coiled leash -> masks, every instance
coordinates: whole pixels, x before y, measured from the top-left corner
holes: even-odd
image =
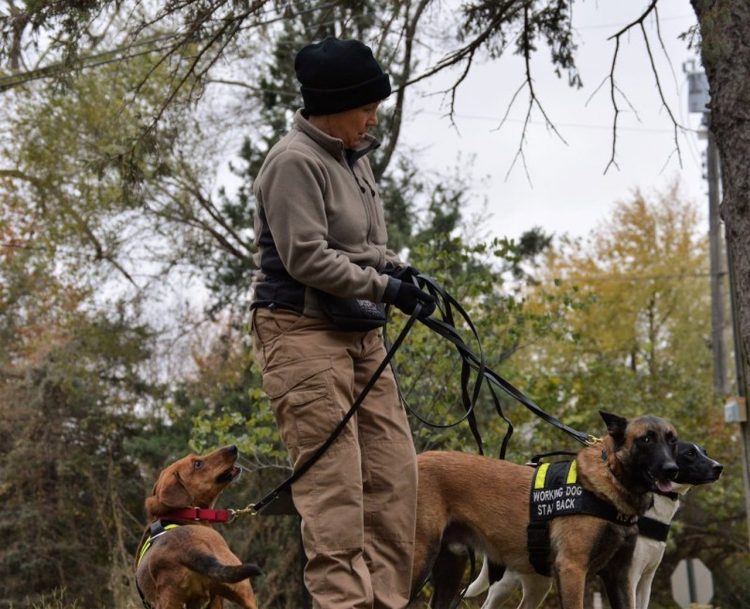
[[[502,444],[500,454],[503,459],[513,428],[512,424],[502,412],[500,401],[493,387],[497,387],[520,403],[542,420],[569,435],[584,446],[589,446],[596,442],[597,438],[590,434],[578,431],[546,412],[521,391],[486,365],[478,332],[467,313],[459,303],[429,276],[420,273],[413,280],[420,288],[425,288],[437,300],[438,308],[441,312],[442,320],[433,316],[422,320],[422,323],[441,336],[454,344],[462,359],[462,381],[468,374],[467,370],[473,370],[477,373],[471,403],[464,402],[467,412],[474,407],[482,382],[486,381],[498,413],[508,426],[508,430]],[[479,353],[475,354],[462,339],[456,329],[454,321],[454,311],[464,320],[479,348]],[[468,414],[463,418],[470,418]]]
[[[429,276],[420,274],[413,276],[412,282],[418,287],[427,287],[430,294],[436,299],[437,307],[443,319],[429,318],[422,320],[425,325],[457,346],[461,360],[461,399],[465,412],[463,416],[449,423],[441,424],[427,419],[409,405],[401,390],[398,375],[394,368],[394,374],[401,400],[411,415],[428,427],[439,429],[446,429],[454,427],[466,420],[475,440],[479,454],[484,455],[484,446],[477,424],[474,409],[480,394],[486,369],[484,353],[478,331],[464,309]],[[475,357],[477,372],[470,394],[469,387],[472,365],[470,359],[464,356],[462,349],[473,354],[461,338],[456,329],[454,309],[463,319],[469,328],[476,343],[479,355]],[[504,459],[509,441],[514,429],[510,420],[504,415],[500,401],[492,386],[488,385],[497,414],[505,421],[508,428],[499,452],[499,458]]]

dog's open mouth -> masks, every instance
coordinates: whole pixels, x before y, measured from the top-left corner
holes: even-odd
[[[657,480],[655,482],[655,486],[658,491],[662,493],[670,493],[673,489],[673,485],[672,481],[666,480],[667,481]]]
[[[672,480],[666,479],[660,479],[655,476],[653,472],[647,471],[645,472],[647,480],[649,480],[651,485],[651,490],[664,494],[672,492],[674,488]]]
[[[216,478],[216,482],[220,484],[225,484],[229,483],[236,478],[241,474],[242,468],[236,465],[232,465],[232,466],[222,473]]]

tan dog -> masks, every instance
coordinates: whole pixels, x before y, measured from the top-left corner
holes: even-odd
[[[431,573],[434,592],[431,604],[434,609],[447,609],[458,594],[467,559],[464,549],[470,547],[484,553],[491,560],[522,574],[536,574],[529,557],[527,530],[530,520],[530,497],[535,468],[471,454],[452,452],[427,452],[418,456],[419,477],[416,537],[412,596]],[[609,434],[592,446],[582,449],[576,457],[577,476],[581,486],[609,504],[630,521],[644,513],[651,504],[653,488],[667,493],[678,470],[675,460],[677,436],[672,425],[657,417],[647,416],[630,421],[616,415],[601,412]],[[562,609],[583,609],[585,583],[589,573],[602,575],[612,609],[629,609],[631,596],[626,573],[637,535],[637,526],[629,521],[621,523],[583,514],[555,517],[549,524],[550,552],[548,558],[560,597]]]
[[[664,554],[669,526],[677,511],[682,497],[695,485],[704,485],[717,481],[724,467],[708,456],[704,448],[696,444],[680,441],[677,446],[676,462],[679,468],[679,475],[675,478],[672,492],[667,495],[654,494],[654,503],[639,521],[639,533],[628,575],[631,592],[637,609],[648,609],[652,581]],[[523,600],[517,609],[536,609],[543,601],[552,584],[550,579],[541,575],[521,575],[505,568],[500,576],[493,577],[498,570],[499,565],[490,566],[486,557],[480,575],[467,590],[465,598],[477,596],[489,587],[489,591],[481,609],[499,609],[518,585],[523,587]],[[662,524],[654,528],[654,522]]]
[[[212,509],[220,492],[242,471],[235,464],[238,454],[237,446],[227,446],[205,456],[189,455],[177,461],[162,471],[145,505],[149,522],[161,521],[163,527],[146,528],[137,554],[136,569],[136,582],[145,605],[160,609],[202,609],[209,606],[213,609],[221,609],[224,597],[246,609],[257,609],[255,597],[248,578],[261,573],[259,568],[252,564],[243,564],[231,551],[222,536],[206,522],[197,522],[175,512],[183,508]]]

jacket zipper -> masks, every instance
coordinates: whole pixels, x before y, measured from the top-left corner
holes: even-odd
[[[366,196],[367,191],[360,181],[353,167],[344,161],[351,172],[360,191],[363,204],[368,224],[367,233],[367,239],[369,243],[372,243],[373,218],[372,213],[371,206]],[[373,188],[363,176],[362,180],[367,186],[370,191],[373,203],[374,203],[375,192]]]

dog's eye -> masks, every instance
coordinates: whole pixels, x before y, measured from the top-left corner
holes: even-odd
[[[652,438],[651,437],[650,435],[646,435],[641,438],[641,439],[643,443],[650,443]]]
[[[196,460],[195,462],[194,460],[194,469],[200,469],[203,467],[204,463],[204,462],[200,460]]]

